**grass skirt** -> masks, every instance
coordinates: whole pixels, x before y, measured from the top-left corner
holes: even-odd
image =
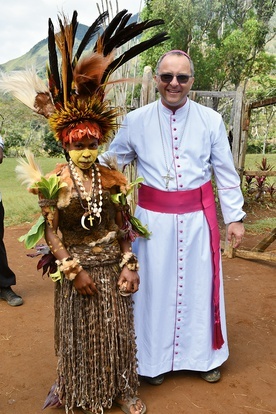
[[[81,407],[94,413],[102,413],[104,408],[110,408],[117,395],[124,399],[137,395],[138,383],[136,349],[133,318],[132,297],[123,297],[119,294],[117,282],[120,271],[117,263],[110,264],[104,265],[84,267],[88,271],[100,292],[91,297],[81,295],[73,288],[73,283],[65,279],[60,283],[56,283],[55,302],[55,345],[58,358],[57,377],[57,384],[56,391],[60,400],[64,405],[67,413],[75,407]]]

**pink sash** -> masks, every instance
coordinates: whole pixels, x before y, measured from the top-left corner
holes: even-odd
[[[213,349],[220,349],[224,342],[222,334],[221,327],[219,304],[219,297],[220,281],[219,277],[220,267],[220,234],[217,220],[215,200],[211,180],[200,187],[196,189],[185,191],[173,191],[171,192],[159,190],[142,184],[138,191],[138,205],[148,210],[169,214],[183,214],[203,210],[210,229],[210,241],[212,254],[213,274],[213,301],[214,320]]]

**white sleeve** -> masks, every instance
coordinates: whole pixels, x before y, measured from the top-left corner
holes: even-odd
[[[218,191],[218,195],[225,224],[232,222],[238,221],[245,216],[245,212],[242,209],[244,202],[244,200],[240,186],[240,178],[235,168],[232,155],[229,144],[225,127],[222,119],[221,119],[212,141],[212,146],[211,161],[214,173]]]
[[[131,145],[130,140],[129,130],[128,123],[128,116],[126,115],[122,125],[119,130],[112,142],[110,144],[108,151],[98,157],[100,163],[105,164],[104,157],[112,157],[116,156],[119,168],[122,169],[126,165],[132,162],[136,158],[136,154]]]

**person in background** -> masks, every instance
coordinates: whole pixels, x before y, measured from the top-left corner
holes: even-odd
[[[8,262],[4,240],[4,210],[1,193],[0,194],[0,299],[4,300],[11,306],[19,306],[23,304],[23,299],[12,290],[11,286],[16,284],[16,277],[13,271],[9,268]],[[4,143],[2,138],[0,135],[0,165],[3,161]]]
[[[221,115],[213,110],[190,100],[188,94],[194,82],[194,65],[189,55],[182,50],[172,50],[160,57],[154,79],[161,97],[156,101],[127,114],[119,131],[110,145],[109,150],[98,159],[104,164],[105,157],[116,153],[119,166],[123,166],[136,160],[137,172],[144,180],[138,191],[138,204],[134,213],[153,233],[149,241],[137,239],[132,247],[140,263],[140,289],[134,296],[135,326],[138,350],[138,373],[151,384],[158,385],[163,382],[165,372],[187,370],[198,371],[203,379],[213,383],[220,379],[220,367],[228,357],[228,350],[219,236],[215,201],[211,180],[214,175],[223,216],[226,224],[228,241],[236,248],[240,243],[244,233],[243,219],[245,215],[239,177],[235,169],[224,124]]]

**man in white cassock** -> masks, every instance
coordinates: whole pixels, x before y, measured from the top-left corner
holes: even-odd
[[[163,382],[164,374],[171,371],[188,370],[198,371],[203,379],[213,383],[220,379],[220,367],[229,355],[227,337],[218,226],[216,215],[216,209],[211,180],[214,175],[224,221],[228,226],[227,238],[236,248],[240,243],[244,233],[243,219],[245,215],[239,177],[235,169],[225,127],[221,115],[213,110],[190,100],[187,96],[194,82],[194,68],[192,60],[184,51],[168,51],[158,61],[155,79],[161,98],[128,114],[105,156],[116,154],[120,167],[137,160],[137,175],[144,179],[138,193],[138,203],[135,214],[152,233],[149,241],[139,237],[134,243],[133,248],[138,257],[140,265],[140,289],[133,297],[135,304],[135,323],[138,351],[138,371],[149,383],[157,385]]]

